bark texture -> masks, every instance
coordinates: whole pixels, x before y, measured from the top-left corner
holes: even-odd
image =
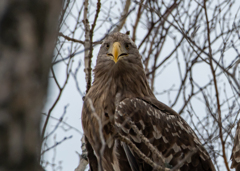
[[[23,171],[30,170],[32,171],[40,169],[39,165],[40,143],[41,145],[40,132],[41,112],[46,95],[47,90],[49,69],[50,68],[57,30],[57,21],[62,2],[58,0],[49,1],[45,0],[24,0],[20,1],[16,0],[4,0],[0,2],[1,7],[0,10],[0,171],[14,170]]]

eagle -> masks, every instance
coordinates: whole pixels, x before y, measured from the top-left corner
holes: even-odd
[[[92,85],[85,97],[82,112],[82,124],[84,132],[90,168],[93,171],[101,170],[108,171],[138,171],[167,170],[175,168],[182,171],[188,170],[195,171],[216,171],[208,153],[201,143],[198,137],[182,117],[172,109],[163,103],[157,100],[149,86],[142,62],[141,56],[135,43],[131,40],[127,34],[116,32],[108,35],[103,41],[98,54],[96,65],[94,69],[94,80]]]
[[[237,124],[236,132],[235,135],[233,147],[232,152],[231,158],[232,162],[231,167],[233,170],[235,167],[236,171],[239,171],[240,169],[240,119]]]

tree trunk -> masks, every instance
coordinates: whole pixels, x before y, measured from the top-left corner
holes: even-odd
[[[49,68],[51,64],[56,37],[58,16],[61,8],[61,0],[20,0],[1,0],[0,5],[0,171],[14,171],[39,170],[40,146],[41,142],[40,133],[41,111],[44,104],[47,91]]]

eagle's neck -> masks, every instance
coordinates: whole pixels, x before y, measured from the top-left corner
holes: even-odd
[[[96,95],[97,93],[99,98],[103,98],[103,101],[108,101],[112,103],[114,102],[116,107],[116,103],[124,99],[125,98],[142,97],[149,96],[154,96],[148,84],[143,68],[141,63],[139,64],[130,64],[126,65],[124,62],[115,64],[110,63],[110,64],[106,66],[106,61],[104,64],[105,66],[101,66],[100,64],[96,65],[99,66],[94,69],[95,80],[91,89]]]

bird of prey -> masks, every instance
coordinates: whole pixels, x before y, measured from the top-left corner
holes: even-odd
[[[234,140],[234,144],[233,146],[231,158],[232,160],[231,168],[234,169],[235,167],[236,171],[239,171],[240,169],[240,119],[237,124],[237,127]]]
[[[208,153],[201,143],[192,129],[178,113],[164,104],[157,100],[149,86],[142,63],[140,54],[134,42],[130,39],[128,35],[117,32],[107,36],[101,45],[94,71],[94,81],[85,98],[82,113],[82,124],[87,144],[88,156],[90,164],[90,169],[93,171],[99,170],[110,171],[146,171],[177,168],[182,171],[188,170],[195,171],[215,171],[213,164]]]

